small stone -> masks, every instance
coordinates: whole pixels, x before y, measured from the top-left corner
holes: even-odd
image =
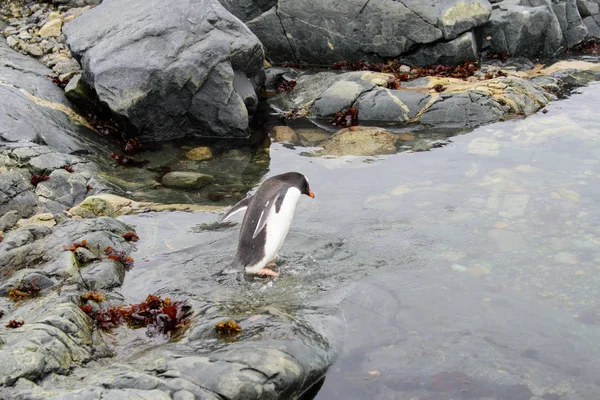
[[[62,31],[62,23],[63,23],[61,19],[51,19],[39,30],[39,35],[43,37],[57,37],[61,35]]]
[[[44,54],[40,46],[29,44],[25,44],[22,46],[24,51],[25,51],[29,54],[35,57],[40,57]]]
[[[488,156],[495,156],[499,154],[501,148],[501,144],[491,139],[485,138],[475,138],[469,145],[467,150],[470,154],[474,154]]]
[[[465,272],[469,269],[468,268],[462,265],[458,264],[452,264],[451,269],[458,272]]]
[[[508,218],[522,217],[525,213],[528,203],[529,199],[529,195],[523,194],[515,194],[513,195],[507,195],[502,202],[500,207],[499,214],[501,217]]]
[[[16,36],[9,36],[6,40],[7,43],[9,47],[13,48],[18,44],[18,40],[14,37]]]
[[[162,180],[162,184],[167,187],[182,189],[197,189],[210,183],[214,180],[212,176],[205,174],[193,172],[185,172],[177,171],[168,173],[164,176]]]
[[[292,128],[285,126],[277,126],[272,128],[272,135],[275,142],[294,142],[298,141],[298,137],[296,133]]]
[[[26,32],[22,32],[19,34],[19,38],[23,40],[28,40],[32,39],[33,36],[27,32],[25,31]]]
[[[411,141],[415,139],[415,136],[411,134],[406,133],[402,133],[397,135],[399,140],[406,141]]]
[[[52,68],[52,69],[57,75],[61,75],[71,73],[75,73],[80,72],[81,68],[79,64],[76,60],[71,58],[64,57],[58,61]]]
[[[200,161],[209,160],[213,158],[212,148],[205,146],[199,146],[201,147],[197,147],[190,150],[186,153],[186,157],[190,160],[195,161]]]
[[[573,265],[578,263],[579,262],[578,257],[574,254],[563,252],[559,253],[554,256],[555,261],[565,264]]]

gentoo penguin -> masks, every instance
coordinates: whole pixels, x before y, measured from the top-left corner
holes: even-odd
[[[260,185],[255,194],[247,197],[231,208],[223,218],[223,222],[238,212],[246,210],[240,231],[239,242],[235,260],[236,266],[244,267],[246,273],[262,276],[279,276],[277,272],[267,268],[276,257],[285,240],[300,196],[304,194],[314,198],[314,194],[310,189],[308,181],[304,175],[296,172],[289,172],[268,178]]]

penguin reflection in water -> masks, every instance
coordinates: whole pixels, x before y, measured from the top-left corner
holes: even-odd
[[[315,198],[310,188],[308,181],[304,175],[296,172],[289,172],[268,178],[259,187],[254,195],[247,197],[239,202],[223,217],[223,222],[239,212],[246,211],[241,227],[238,247],[235,259],[235,266],[244,268],[246,273],[261,276],[279,276],[278,272],[267,268],[275,266],[273,262],[283,244],[288,232],[298,200],[302,194]]]

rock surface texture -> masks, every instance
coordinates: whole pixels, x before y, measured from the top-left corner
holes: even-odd
[[[106,0],[63,27],[70,49],[82,64],[85,80],[96,92],[100,100],[114,112],[127,118],[139,132],[142,139],[163,140],[184,137],[244,137],[248,136],[249,112],[258,103],[250,81],[262,68],[264,55],[262,45],[249,29],[214,0],[166,2],[157,0]]]
[[[340,61],[379,61],[392,58],[402,58],[405,62],[423,65],[437,63],[458,63],[477,58],[479,51],[506,51],[515,56],[553,55],[586,39],[600,36],[600,13],[598,0],[453,0],[449,1],[427,0],[380,1],[362,0],[309,2],[293,0],[251,0],[237,1],[223,0],[222,4],[243,21],[261,40],[269,57],[276,62],[293,62],[325,65]]]
[[[95,179],[93,173],[97,168],[82,156],[88,154],[103,154],[110,148],[91,128],[83,118],[72,109],[62,90],[45,77],[53,72],[37,61],[13,51],[4,42],[0,41],[0,217],[16,211],[17,218],[26,218],[38,212],[60,213],[82,201],[86,195],[102,192],[106,187]],[[8,218],[1,230],[9,228],[17,222]]]
[[[318,385],[339,351],[343,334],[343,322],[334,307],[314,305],[301,310],[283,301],[260,296],[262,283],[250,283],[231,277],[214,278],[222,267],[222,251],[237,235],[235,228],[219,234],[216,245],[207,234],[200,237],[185,232],[191,220],[208,222],[215,217],[209,214],[163,213],[127,217],[125,222],[106,217],[65,220],[53,227],[27,225],[7,233],[0,245],[0,272],[13,271],[11,276],[0,281],[0,309],[7,311],[0,324],[0,356],[0,398],[30,399],[115,398],[176,399],[297,399],[314,385]],[[149,292],[178,301],[186,301],[191,310],[189,323],[171,338],[122,325],[107,333],[98,328],[98,320],[88,317],[98,311],[122,304],[140,303]],[[151,233],[174,217],[180,222],[186,221],[186,228],[160,230],[179,238],[175,248],[163,247],[167,242]],[[10,290],[35,279],[41,290],[32,299],[8,300]],[[234,318],[243,330],[233,337],[220,337],[215,328],[218,322]],[[109,246],[125,255],[133,255],[138,263],[128,268],[118,260],[108,259],[104,250]],[[102,291],[102,298],[86,302],[94,310],[87,312],[78,306],[85,304],[82,295],[90,289]],[[122,235],[133,230],[133,223],[141,239],[135,243],[127,241]],[[4,328],[10,318],[25,322],[17,329]],[[238,301],[240,294],[255,292],[250,301]],[[69,245],[84,242],[87,246],[68,251]],[[165,268],[173,272],[165,275]]]

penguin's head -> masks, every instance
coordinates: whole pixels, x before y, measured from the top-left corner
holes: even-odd
[[[303,179],[303,185],[300,189],[301,193],[307,195],[312,198],[316,197],[315,196],[313,192],[311,190],[309,185],[308,180],[304,175],[302,175]]]
[[[313,198],[315,197],[314,193],[311,191],[308,180],[303,174],[296,172],[289,172],[275,177],[299,189],[301,193]]]

